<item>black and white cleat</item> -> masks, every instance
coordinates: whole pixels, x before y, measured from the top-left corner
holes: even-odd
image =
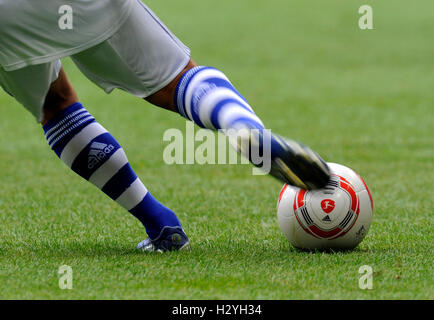
[[[330,179],[330,171],[327,164],[319,155],[303,144],[274,134],[267,130],[252,130],[252,132],[243,136],[232,144],[240,153],[248,158],[253,165],[259,167],[251,157],[253,148],[257,148],[257,152],[265,158],[264,150],[269,150],[269,171],[268,173],[280,181],[306,190],[323,188],[327,184]],[[266,149],[265,143],[269,144]]]
[[[330,171],[328,166],[324,160],[316,153],[304,144],[294,141],[272,134],[271,137],[271,169],[270,174],[283,182],[306,190],[323,188],[330,181]]]
[[[156,239],[152,240],[148,238],[144,240],[137,245],[137,249],[139,249],[145,252],[156,252],[177,251],[186,250],[190,249],[189,240],[187,236],[181,227],[164,227],[159,235]]]

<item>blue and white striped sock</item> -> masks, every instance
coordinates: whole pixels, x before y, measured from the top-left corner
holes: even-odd
[[[180,114],[186,118],[194,122],[201,127],[211,129],[264,129],[263,123],[256,115],[248,103],[234,87],[223,73],[215,68],[199,66],[191,69],[185,73],[178,83],[175,96],[175,104]]]
[[[174,212],[164,206],[153,197],[133,171],[122,148],[106,129],[101,126],[86,110],[80,103],[75,103],[64,110],[55,118],[43,126],[46,138],[51,148],[64,163],[83,178],[91,182],[141,221],[151,239],[157,238],[164,226],[179,227],[180,223]]]

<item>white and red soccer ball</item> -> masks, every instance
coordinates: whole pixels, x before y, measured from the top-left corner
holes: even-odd
[[[321,189],[308,191],[285,184],[280,193],[277,208],[278,222],[283,233],[293,246],[302,249],[353,249],[363,240],[369,229],[372,221],[373,203],[369,189],[361,177],[351,169],[339,164],[328,163],[332,176],[327,186]]]

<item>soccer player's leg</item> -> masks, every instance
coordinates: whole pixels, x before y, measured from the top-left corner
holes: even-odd
[[[82,177],[92,183],[141,221],[151,239],[167,238],[169,234],[172,240],[159,242],[159,247],[154,244],[146,247],[147,251],[162,250],[160,251],[175,250],[188,247],[188,240],[175,213],[156,200],[137,176],[130,165],[123,149],[110,133],[96,121],[92,115],[79,102],[62,68],[58,79],[50,87],[44,107],[44,114],[43,127],[47,141],[52,149],[65,164]]]
[[[97,122],[78,100],[77,96],[58,61],[44,65],[34,66],[11,72],[0,72],[0,85],[35,115],[38,120],[42,122],[46,138],[51,148],[62,161],[75,172],[85,179],[92,183],[136,217],[144,226],[149,237],[155,241],[142,248],[148,251],[160,251],[177,250],[188,247],[188,240],[175,213],[156,200],[137,176],[130,165],[123,149],[108,131]],[[33,84],[32,91],[22,89],[29,87],[29,80]]]
[[[306,189],[320,188],[326,185],[330,177],[328,166],[318,155],[305,145],[270,133],[265,128],[262,122],[245,99],[235,88],[229,80],[223,73],[215,68],[199,66],[191,60],[186,68],[166,87],[146,99],[148,101],[161,107],[177,112],[184,117],[194,122],[202,128],[215,129],[223,129],[227,133],[229,129],[240,130],[245,129],[250,130],[255,128],[260,136],[246,135],[248,148],[242,148],[243,142],[239,143],[238,150],[249,158],[252,146],[264,151],[263,143],[270,143],[270,161],[271,167],[270,174],[283,182]]]

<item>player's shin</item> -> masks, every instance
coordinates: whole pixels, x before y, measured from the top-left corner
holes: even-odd
[[[122,148],[106,129],[101,126],[87,111],[80,103],[76,103],[63,110],[58,115],[43,126],[46,138],[51,148],[65,164],[82,177],[92,183],[141,221],[151,239],[157,238],[164,227],[181,227],[179,220],[174,213],[159,202],[152,196],[132,169]]]
[[[252,141],[258,141],[256,136],[253,140],[253,135],[261,134],[265,128],[262,122],[256,115],[251,107],[230,82],[228,78],[220,71],[214,68],[200,66],[191,69],[185,73],[179,81],[176,89],[175,98],[175,105],[181,115],[197,124],[198,126],[209,129],[220,130],[230,137],[229,141],[239,152],[251,160],[249,151],[252,147]],[[258,149],[263,146],[257,146]]]
[[[175,104],[180,114],[186,118],[194,122],[201,127],[212,129],[265,129],[262,121],[256,116],[253,110],[247,102],[230,82],[228,78],[220,71],[214,68],[200,66],[191,69],[183,75],[178,84],[175,95]]]

